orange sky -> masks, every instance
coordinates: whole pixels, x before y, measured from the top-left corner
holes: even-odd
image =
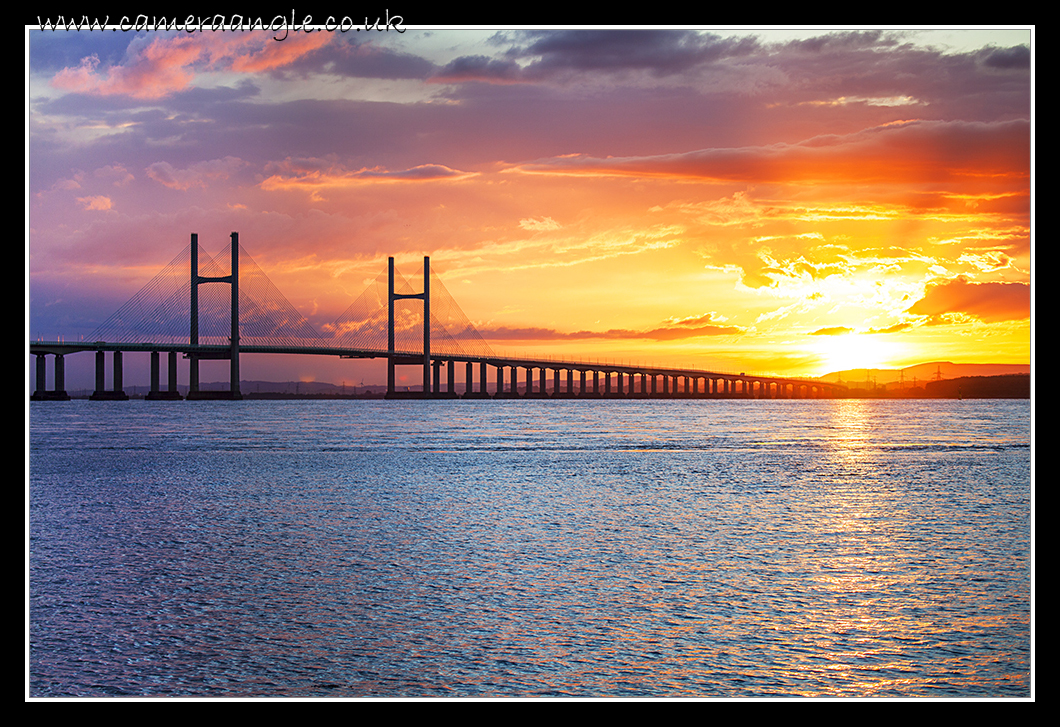
[[[1031,31],[436,31],[409,28],[403,34],[295,33],[279,42],[266,33],[29,33],[29,336],[49,340],[87,336],[182,250],[194,231],[211,255],[222,251],[231,231],[292,305],[320,330],[336,319],[395,256],[412,277],[426,254],[445,285],[494,350],[510,354],[616,360],[786,375],[818,375],[839,369],[906,366],[928,361],[1030,363],[1032,67]],[[300,361],[246,358],[244,379],[383,380],[383,367],[319,359]]]

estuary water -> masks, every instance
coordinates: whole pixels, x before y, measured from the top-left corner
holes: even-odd
[[[155,402],[31,402],[29,462],[29,695],[39,697],[1031,697],[1031,410],[1029,401],[719,401],[317,401]]]

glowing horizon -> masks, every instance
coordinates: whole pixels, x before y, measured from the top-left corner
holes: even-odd
[[[864,368],[900,368],[930,361],[1027,364],[1031,363],[1032,65],[1031,30],[918,32],[910,31],[580,31],[407,31],[402,34],[293,33],[281,43],[266,33],[29,33],[28,333],[31,339],[86,336],[167,264],[194,232],[212,255],[232,232],[282,293],[318,330],[335,319],[393,257],[411,266],[426,255],[454,298],[495,351],[544,358],[612,360],[791,376]],[[246,358],[245,379],[331,380],[364,378],[367,364]]]

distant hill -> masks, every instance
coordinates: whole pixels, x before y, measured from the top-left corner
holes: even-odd
[[[999,376],[1013,374],[1030,374],[1030,364],[955,364],[951,362],[931,362],[898,369],[854,369],[829,373],[819,378],[824,381],[842,383],[852,388],[884,387],[888,389],[914,386],[923,387],[929,382],[969,377]]]
[[[245,398],[252,398],[257,395],[275,395],[307,397],[357,396],[386,394],[386,385],[367,385],[363,384],[353,385],[338,385],[326,382],[305,382],[297,381],[277,382],[240,380],[240,391]],[[200,388],[207,391],[216,390],[228,390],[229,382],[217,382],[201,383]]]
[[[852,396],[918,397],[969,398],[1028,398],[1030,394],[1030,365],[1012,364],[956,364],[949,362],[931,362],[899,369],[854,369],[830,373],[818,378],[823,381],[841,383],[849,389]],[[379,397],[386,393],[386,385],[338,385],[326,382],[279,382],[242,380],[239,389],[245,398]],[[228,381],[200,384],[202,390],[228,390]],[[186,387],[181,387],[182,393],[186,393]]]
[[[926,397],[939,398],[1030,398],[1030,374],[1009,374],[997,376],[972,376],[928,382],[924,388]]]
[[[836,372],[820,378],[827,381],[839,381],[848,388],[848,396],[857,398],[1030,398],[1030,372],[946,377],[946,371],[1029,369],[1029,366],[983,365],[965,364],[961,365],[933,363],[899,370],[865,369]],[[325,382],[276,382],[243,380],[240,384],[241,395],[246,399],[382,398],[386,393],[386,385],[337,385]],[[227,391],[229,382],[210,382],[199,385],[203,391]],[[926,376],[909,372],[926,370],[943,371],[943,379],[931,380]],[[130,393],[135,398],[142,397],[147,388],[141,386],[139,393],[134,386]],[[180,394],[187,395],[187,386],[180,386]]]

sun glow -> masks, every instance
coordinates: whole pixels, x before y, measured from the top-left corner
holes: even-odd
[[[900,354],[901,345],[878,334],[866,334],[849,333],[845,334],[821,336],[813,345],[814,352],[819,356],[818,375],[831,372],[858,369],[880,368],[891,365]]]

